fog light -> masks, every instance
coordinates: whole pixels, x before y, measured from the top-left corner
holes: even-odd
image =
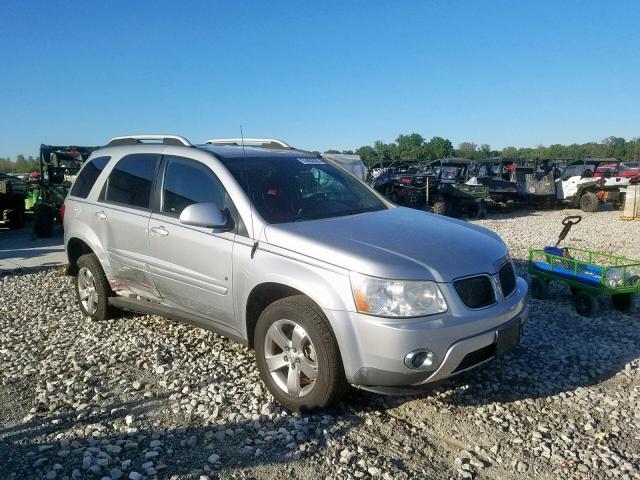
[[[428,370],[434,363],[435,359],[435,355],[431,351],[422,349],[413,351],[406,355],[404,362],[407,367],[414,370]]]

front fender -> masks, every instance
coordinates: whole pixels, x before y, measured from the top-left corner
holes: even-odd
[[[290,253],[286,254],[267,245],[258,248],[253,258],[251,258],[251,244],[247,242],[236,242],[234,249],[234,303],[239,330],[246,335],[246,313],[247,301],[253,289],[264,283],[277,283],[297,290],[309,297],[323,309],[334,310],[346,310],[353,311],[355,307],[351,291],[348,270],[324,267],[316,261],[310,260],[303,260],[301,256],[292,257]]]

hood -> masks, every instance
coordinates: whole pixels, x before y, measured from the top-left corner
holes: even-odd
[[[456,278],[481,273],[493,274],[509,255],[506,247],[498,235],[482,227],[446,217],[403,207],[396,207],[381,211],[349,216],[292,223],[268,225],[265,230],[266,241],[270,244],[353,271],[381,278],[427,280],[449,282]]]

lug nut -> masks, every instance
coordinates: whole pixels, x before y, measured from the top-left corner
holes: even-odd
[[[288,357],[286,356],[284,356],[284,361],[288,361]]]

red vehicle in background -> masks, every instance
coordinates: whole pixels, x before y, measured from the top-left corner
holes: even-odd
[[[629,183],[636,184],[640,181],[640,163],[637,162],[633,163],[612,163],[604,163],[599,166],[594,174],[594,177],[601,177],[605,178],[618,177],[625,179],[629,178]]]
[[[619,176],[631,178],[631,184],[638,184],[640,181],[640,162],[636,162],[634,163],[626,163],[622,164],[622,168]]]

